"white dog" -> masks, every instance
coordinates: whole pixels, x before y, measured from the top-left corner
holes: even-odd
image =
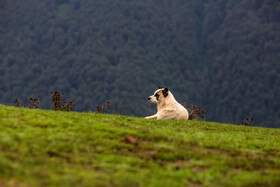
[[[171,119],[184,120],[188,120],[189,116],[188,112],[182,105],[177,102],[172,94],[168,89],[169,88],[158,88],[160,89],[156,90],[152,96],[148,97],[148,100],[153,103],[156,103],[157,105],[157,112],[155,115],[151,116],[145,117],[145,119]]]

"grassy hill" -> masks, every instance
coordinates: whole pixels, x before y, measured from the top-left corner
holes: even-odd
[[[280,186],[280,130],[255,127],[250,127],[199,121],[170,121],[146,120],[139,118],[125,116],[93,113],[60,112],[10,107],[0,104],[0,186],[145,186],[262,186],[266,185],[273,186]]]

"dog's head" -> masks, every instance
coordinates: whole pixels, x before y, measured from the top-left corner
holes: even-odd
[[[159,103],[164,101],[168,96],[169,92],[168,88],[159,88],[159,89],[155,91],[153,95],[148,97],[149,102],[154,103]]]

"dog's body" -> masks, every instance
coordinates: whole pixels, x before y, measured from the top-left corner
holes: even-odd
[[[145,119],[169,119],[184,120],[188,120],[189,116],[188,111],[180,104],[176,101],[172,93],[166,88],[161,88],[157,90],[153,93],[155,94],[147,98],[149,101],[157,104],[157,112],[155,115],[151,116],[145,117]]]

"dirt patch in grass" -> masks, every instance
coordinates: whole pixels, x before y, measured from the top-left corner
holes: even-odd
[[[4,184],[1,180],[0,185],[0,187],[33,187],[30,185],[23,184],[17,181],[13,180],[6,180]]]
[[[190,185],[188,186],[195,187],[203,187],[203,184],[199,183],[201,182],[190,180]]]
[[[220,155],[223,154],[221,155],[226,155],[231,156],[230,153],[230,152],[219,149],[213,148],[202,147],[196,144],[189,144],[191,147],[191,149],[197,152],[204,152],[216,154]]]
[[[231,157],[242,158],[255,159],[264,158],[268,160],[272,160],[276,157],[275,156],[279,154],[280,153],[276,150],[270,150],[266,152],[269,154],[264,153],[260,154],[254,153],[246,153],[238,151],[229,151],[220,149],[213,147],[202,147],[196,144],[190,143],[191,149],[197,152],[204,152],[211,153],[217,155],[225,155]]]
[[[69,156],[65,156],[60,154],[57,152],[50,150],[45,153],[47,153],[49,157],[57,157],[61,158],[69,163],[71,163],[71,158]]]
[[[245,187],[279,187],[280,185],[280,180],[276,180],[274,181],[270,181],[258,182],[251,184],[245,185]]]
[[[44,128],[48,128],[52,125],[46,124],[36,124],[32,126],[35,126],[33,127]]]

